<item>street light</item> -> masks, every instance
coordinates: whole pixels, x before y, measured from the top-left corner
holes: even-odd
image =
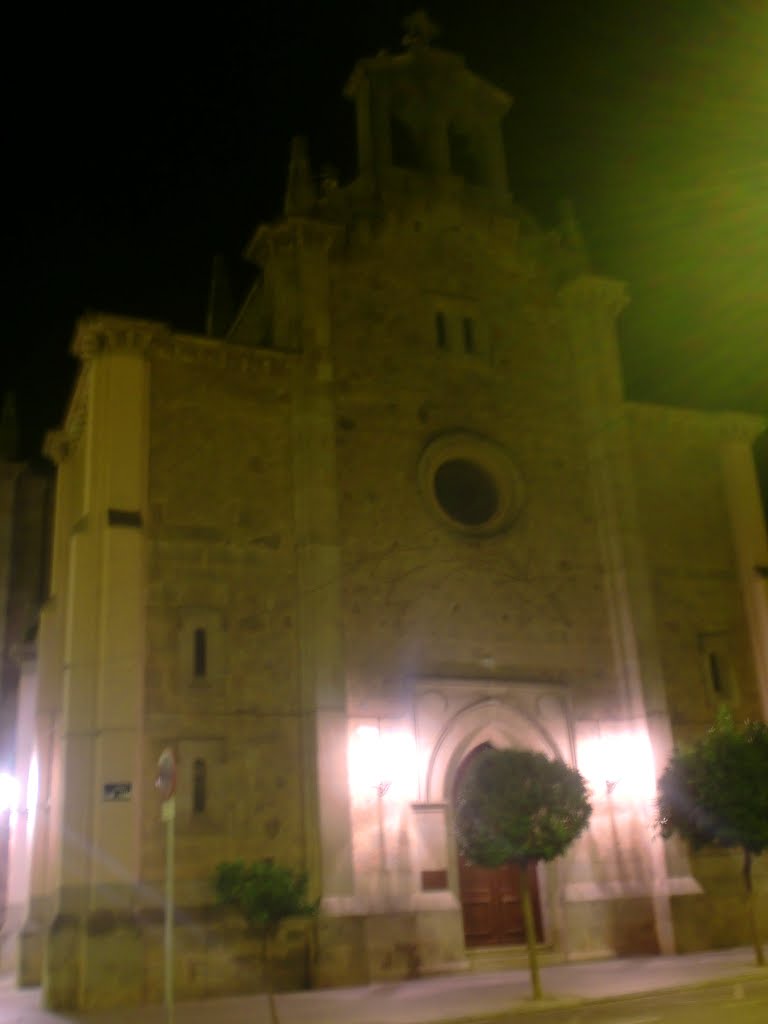
[[[18,811],[19,806],[20,786],[18,781],[15,776],[7,772],[2,772],[0,775],[0,813],[8,812],[11,816]]]
[[[370,805],[371,798],[375,794],[379,868],[382,899],[388,904],[391,898],[391,881],[387,841],[388,821],[404,803],[415,797],[416,761],[416,748],[413,734],[409,729],[395,727],[393,722],[382,722],[377,719],[356,726],[351,733],[349,759],[351,786],[361,805]]]
[[[653,800],[656,790],[656,778],[653,752],[647,729],[641,724],[628,723],[620,724],[606,723],[595,735],[584,737],[578,744],[578,765],[581,772],[592,786],[595,796],[605,795],[608,799],[614,794],[623,802],[647,803]]]

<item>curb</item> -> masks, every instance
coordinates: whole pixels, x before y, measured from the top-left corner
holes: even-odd
[[[560,998],[551,998],[516,1000],[503,1010],[477,1011],[470,1016],[432,1018],[426,1023],[423,1018],[416,1017],[398,1022],[398,1024],[478,1024],[478,1020],[482,1018],[482,1024],[491,1024],[495,1021],[507,1020],[509,1016],[523,1010],[527,1013],[547,1012],[560,1009],[585,1008],[592,1006],[602,1006],[612,1003],[623,1003],[631,1000],[661,996],[672,993],[682,993],[718,987],[726,987],[756,980],[768,980],[768,965],[760,966],[756,965],[737,974],[693,982],[653,987],[639,991],[607,996],[564,996]],[[387,1021],[370,1021],[366,1024],[388,1024]]]

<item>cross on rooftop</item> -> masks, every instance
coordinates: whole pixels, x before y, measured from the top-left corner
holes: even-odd
[[[421,45],[430,45],[433,39],[439,35],[440,29],[429,17],[423,9],[419,9],[404,18],[402,23],[406,33],[403,38],[403,44],[409,48]]]

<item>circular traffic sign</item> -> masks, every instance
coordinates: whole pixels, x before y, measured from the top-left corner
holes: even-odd
[[[158,773],[155,782],[155,786],[163,800],[168,800],[174,795],[176,786],[176,759],[172,748],[165,748],[162,752],[158,761],[157,769]]]

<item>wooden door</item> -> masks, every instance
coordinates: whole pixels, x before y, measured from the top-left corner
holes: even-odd
[[[496,869],[484,868],[470,864],[459,855],[459,882],[466,946],[511,945],[525,943],[525,936],[520,887],[520,868],[516,865],[505,865]],[[534,866],[529,866],[528,873],[536,930],[538,941],[543,941],[537,874]],[[468,754],[457,774],[456,785],[474,757],[488,745],[484,744]]]
[[[464,858],[459,857],[459,878],[466,946],[511,945],[525,943],[524,925],[520,890],[520,868],[515,865],[505,865],[496,869],[484,868],[468,864]],[[536,870],[530,865],[528,872],[538,941],[542,941],[541,917]]]

